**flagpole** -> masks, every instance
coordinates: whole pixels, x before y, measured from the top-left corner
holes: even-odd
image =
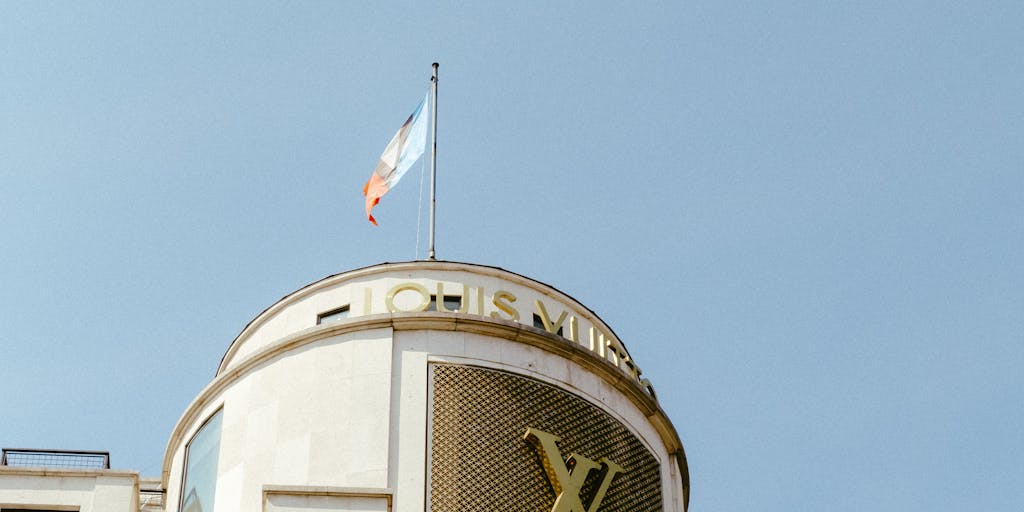
[[[437,141],[437,104],[438,70],[439,64],[436,62],[432,64],[433,69],[432,82],[432,124],[431,163],[430,211],[429,247],[428,256],[428,260],[435,260],[435,217],[436,187],[436,163]]]

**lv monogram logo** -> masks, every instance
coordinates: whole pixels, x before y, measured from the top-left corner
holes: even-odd
[[[536,449],[541,457],[543,468],[556,496],[552,512],[596,512],[604,498],[613,479],[617,474],[625,472],[623,468],[605,457],[595,461],[575,453],[570,454],[569,459],[563,459],[557,444],[560,438],[552,434],[528,427],[523,438]],[[603,478],[591,501],[589,509],[584,507],[581,495],[581,490],[590,473],[603,467],[607,468]]]

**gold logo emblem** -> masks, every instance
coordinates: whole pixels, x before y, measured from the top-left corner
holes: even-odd
[[[604,498],[613,479],[617,474],[626,472],[622,467],[606,458],[596,461],[572,452],[568,458],[564,460],[556,443],[561,439],[553,434],[528,427],[523,438],[538,451],[547,478],[556,496],[552,512],[596,512]],[[583,486],[591,472],[605,467],[604,475],[591,501],[589,509],[584,507],[581,492]]]

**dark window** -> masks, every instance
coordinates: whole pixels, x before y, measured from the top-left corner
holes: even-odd
[[[346,305],[339,308],[319,314],[317,317],[317,325],[341,320],[349,317],[350,309],[350,305]]]
[[[443,299],[443,305],[446,310],[450,312],[458,312],[462,306],[462,296],[455,296],[445,295]],[[437,295],[432,295],[430,303],[427,310],[430,311],[438,311],[436,302],[437,300]]]

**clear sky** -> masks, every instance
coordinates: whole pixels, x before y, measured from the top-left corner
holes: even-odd
[[[688,451],[695,511],[1024,510],[1024,4],[1018,2],[446,2],[441,5],[343,2],[32,2],[0,2],[0,446],[110,450],[114,466],[158,477],[167,438],[183,409],[209,380],[229,343],[249,320],[280,297],[321,277],[356,267],[425,257],[426,214],[416,244],[421,165],[414,167],[374,212],[380,228],[364,220],[361,191],[383,148],[428,88],[431,62],[440,61],[438,258],[499,266],[551,284],[589,305],[616,330],[655,386]]]

